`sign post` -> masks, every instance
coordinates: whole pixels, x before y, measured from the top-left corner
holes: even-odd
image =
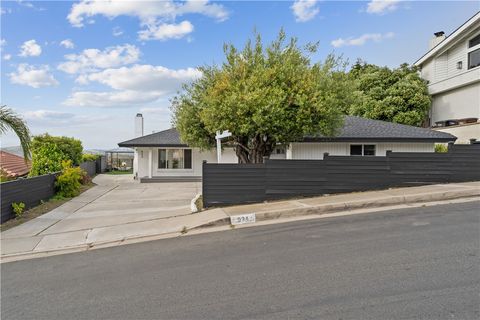
[[[221,139],[223,138],[230,137],[232,134],[227,130],[226,130],[222,132],[218,131],[216,133],[215,140],[216,138],[217,156],[217,163],[221,163]]]

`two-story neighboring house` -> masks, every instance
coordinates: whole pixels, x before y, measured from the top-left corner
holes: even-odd
[[[413,64],[420,68],[421,76],[428,81],[429,92],[432,96],[432,105],[429,117],[431,127],[457,136],[457,143],[467,143],[472,137],[480,141],[480,11],[446,38],[444,32],[436,32],[430,42],[430,50]]]

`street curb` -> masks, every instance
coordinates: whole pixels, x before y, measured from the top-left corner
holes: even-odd
[[[320,215],[363,209],[370,209],[399,205],[407,205],[465,198],[480,197],[480,188],[473,188],[465,190],[434,192],[411,195],[387,196],[374,199],[362,200],[357,200],[346,202],[331,203],[314,206],[291,209],[287,209],[256,213],[256,221],[262,221],[273,220],[283,218],[289,218],[297,216]],[[96,249],[106,248],[116,246],[176,237],[186,235],[189,231],[230,225],[230,219],[228,216],[201,225],[184,229],[186,232],[179,231],[160,234],[144,235],[133,236],[121,239],[112,240],[67,247],[53,250],[48,250],[33,252],[25,252],[0,256],[0,264],[21,260],[45,257],[69,253],[84,252]]]
[[[405,205],[423,203],[446,200],[450,200],[462,198],[470,198],[480,196],[480,187],[471,189],[456,191],[448,191],[424,193],[409,195],[388,196],[374,199],[362,200],[358,200],[343,202],[331,203],[307,207],[288,209],[283,209],[264,212],[255,212],[257,221],[261,221],[310,215],[319,215],[361,209],[378,208],[396,205]],[[227,219],[219,219],[218,221],[210,223],[206,225],[198,226],[196,229],[214,226],[226,225],[230,224],[228,217]]]

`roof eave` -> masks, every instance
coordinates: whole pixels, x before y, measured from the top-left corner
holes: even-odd
[[[412,138],[404,137],[406,138],[396,137],[391,138],[389,137],[328,137],[307,137],[302,140],[297,142],[415,142],[419,143],[424,142],[436,142],[443,143],[452,141],[456,141],[457,138],[452,136],[453,137],[440,137],[418,138]]]
[[[182,148],[187,147],[189,146],[185,144],[139,144],[124,142],[126,143],[119,143],[118,146],[121,147],[184,147]]]
[[[429,59],[434,55],[451,43],[463,32],[476,22],[480,20],[480,11],[479,11],[463,24],[453,32],[441,42],[434,47],[428,51],[414,63],[415,66],[419,66]]]

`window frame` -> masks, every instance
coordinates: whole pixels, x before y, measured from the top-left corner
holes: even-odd
[[[377,144],[373,143],[350,143],[348,152],[349,156],[360,157],[372,157],[377,156]],[[352,155],[351,152],[351,146],[361,146],[361,155]],[[374,148],[374,154],[372,155],[365,155],[365,148],[366,144],[368,146],[373,146]]]
[[[475,66],[470,68],[470,55],[471,53],[480,49],[480,43],[474,46],[470,47],[470,41],[474,39],[475,37],[480,36],[480,32],[477,32],[477,33],[473,35],[466,40],[466,45],[467,51],[466,55],[467,55],[466,59],[467,65],[467,70],[471,70],[480,67],[480,65]]]
[[[157,170],[166,171],[176,171],[176,172],[184,170],[185,171],[192,171],[193,169],[193,150],[190,148],[167,147],[166,147],[162,148],[157,148]],[[165,161],[165,166],[167,167],[160,167],[160,156],[161,150],[165,150],[165,155],[167,159],[168,157],[168,150],[181,150],[182,152],[182,162],[183,160],[182,166],[184,167],[185,165],[185,150],[190,150],[190,168],[172,168],[168,168],[168,160]]]

